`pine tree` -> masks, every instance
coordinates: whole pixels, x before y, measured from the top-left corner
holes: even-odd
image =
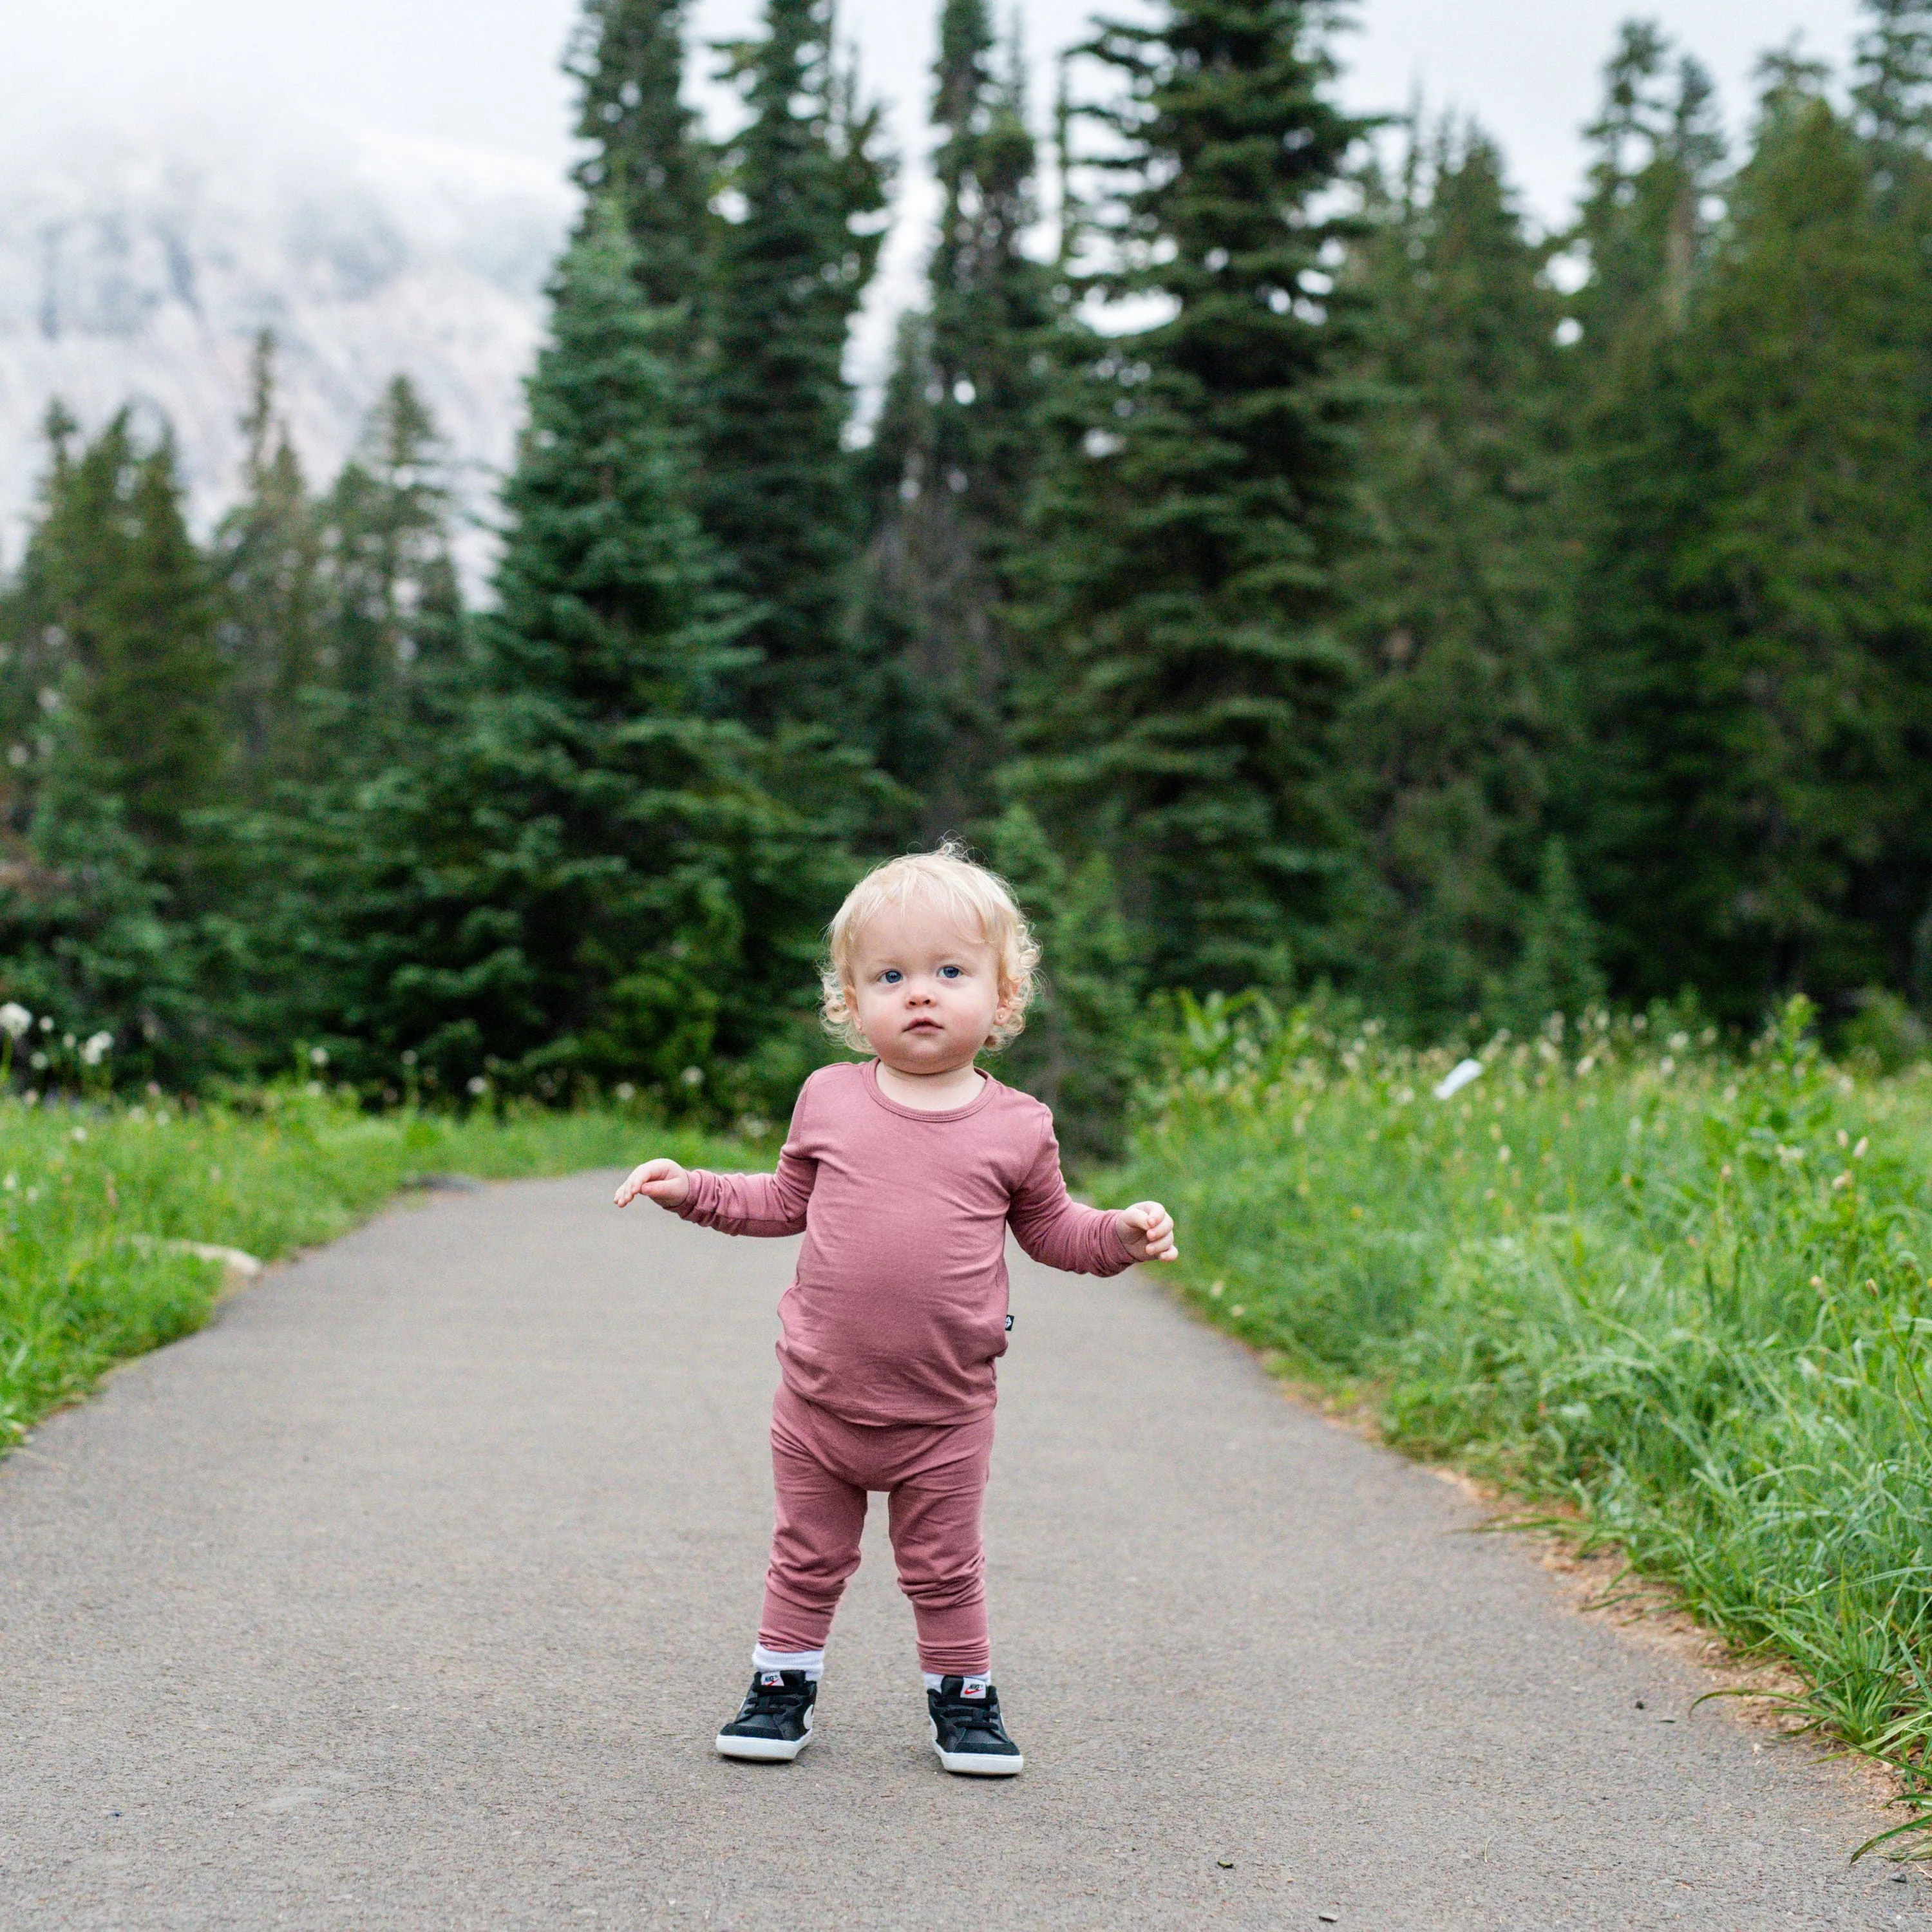
[[[57,547],[43,541],[29,542],[17,574],[0,595],[0,737],[4,742],[4,765],[0,766],[0,831],[11,854],[17,856],[32,827],[53,746],[53,715],[62,702],[68,664],[57,605],[62,567]],[[69,494],[79,424],[56,398],[47,410],[44,424],[47,466],[36,492],[40,528]]]
[[[392,754],[393,731],[407,718],[411,692],[453,668],[461,647],[463,612],[452,537],[453,502],[446,479],[447,458],[434,420],[407,376],[398,375],[388,386],[368,424],[361,450],[344,466],[320,508],[323,642],[319,650],[323,683],[343,700],[337,712],[339,735],[380,756]]]
[[[173,446],[165,432],[144,447],[124,410],[76,452],[73,423],[56,410],[50,424],[52,461],[23,566],[15,613],[35,644],[42,716],[32,822],[23,854],[0,893],[0,961],[15,996],[70,1026],[109,1030],[117,1042],[114,1069],[124,1076],[197,1078],[222,1062],[200,926],[214,896],[203,814],[221,799],[227,748],[223,720],[225,672],[214,638],[215,589],[185,527]]]
[[[219,707],[227,680],[214,636],[214,589],[184,524],[174,447],[166,434],[143,449],[124,410],[58,476],[32,544],[31,573],[40,585],[50,622],[60,631],[64,667],[61,707],[68,716],[64,752],[85,768],[88,787],[122,800],[130,829],[160,857],[173,861],[191,848],[190,815],[217,800],[226,750]]]
[[[848,328],[873,271],[881,240],[888,168],[880,152],[878,110],[858,108],[854,80],[836,63],[830,0],[769,0],[764,37],[736,49],[732,71],[746,92],[751,118],[730,150],[729,178],[742,208],[719,236],[712,282],[712,327],[700,407],[705,523],[752,614],[745,640],[758,654],[738,680],[741,714],[758,730],[782,723],[820,725],[866,742],[872,734],[877,706],[874,671],[857,661],[848,622],[862,510],[854,463],[843,444],[853,404],[842,368]]]
[[[250,406],[241,424],[245,436],[242,498],[223,519],[214,542],[215,568],[222,586],[219,634],[230,669],[230,702],[244,776],[257,795],[276,783],[305,775],[313,751],[302,698],[315,677],[319,644],[320,533],[298,459],[276,406],[274,338],[265,329],[256,339],[252,361]]]
[[[1336,211],[1337,184],[1361,127],[1334,104],[1322,9],[1292,0],[1172,0],[1156,27],[1107,26],[1090,51],[1122,77],[1125,103],[1103,113],[1113,151],[1092,165],[1119,183],[1114,201],[1088,225],[1116,260],[1085,286],[1104,297],[1165,297],[1172,319],[1096,341],[1070,401],[1057,409],[1058,448],[1040,496],[1015,734],[1026,754],[1012,778],[1060,844],[1108,854],[1157,986],[1234,986],[1280,980],[1319,961],[1344,836],[1326,793],[1331,716],[1352,674],[1349,656],[1325,627],[1350,479],[1349,398],[1337,375],[1352,328],[1353,298],[1332,281],[1351,224]]]
[[[1857,74],[1852,94],[1862,134],[1886,155],[1924,152],[1932,140],[1932,4],[1927,0],[1864,0],[1869,24],[1858,46]]]
[[[716,158],[680,94],[684,63],[683,22],[687,0],[588,0],[564,64],[581,88],[577,134],[592,150],[574,170],[590,209],[608,199],[620,207],[637,254],[640,286],[650,305],[674,312],[664,332],[666,348],[680,361],[691,352],[710,246],[710,199]]]
[[[1023,70],[1016,43],[1000,71],[986,0],[946,0],[941,13],[933,120],[944,136],[934,160],[944,202],[928,268],[927,309],[903,317],[892,379],[866,468],[875,506],[866,614],[874,626],[893,628],[904,672],[893,711],[898,728],[881,742],[885,762],[920,791],[926,830],[934,836],[979,818],[992,805],[992,775],[1002,761],[1006,670],[1001,607],[1006,564],[1018,538],[1037,444],[1035,421],[1043,394],[1046,338],[1053,322],[1052,272],[1024,253],[1022,240],[1034,223],[1034,144],[1026,122]]]
[[[1342,716],[1339,755],[1369,863],[1360,896],[1342,924],[1346,953],[1383,1010],[1423,1035],[1438,1034],[1475,1007],[1519,951],[1520,922],[1534,898],[1550,786],[1549,758],[1566,740],[1570,562],[1563,482],[1564,370],[1554,337],[1562,308],[1504,176],[1501,154],[1480,131],[1447,123],[1431,137],[1414,128],[1399,181],[1368,177],[1370,224],[1348,273],[1369,310],[1363,377],[1376,400],[1363,427],[1359,535],[1337,574],[1344,629],[1360,656],[1364,675]]]
[[[714,563],[693,513],[662,340],[668,319],[642,304],[621,215],[607,206],[572,246],[556,282],[551,338],[530,386],[530,422],[504,501],[508,528],[491,613],[478,623],[478,656],[435,754],[359,792],[356,816],[332,828],[315,862],[320,872],[372,851],[316,978],[340,987],[332,1024],[393,1076],[406,1049],[445,1091],[490,1082],[559,1096],[584,1080],[646,1083],[675,1100],[691,1096],[684,1071],[801,1036],[815,932],[843,875],[823,838],[764,787],[769,756],[740,728],[706,716],[734,660],[738,620],[713,589]]]
[[[1932,515],[1916,412],[1898,406],[1919,380],[1924,266],[1898,248],[1864,152],[1807,71],[1774,68],[1750,158],[1732,186],[1728,224],[1680,330],[1624,358],[1589,433],[1596,520],[1580,606],[1589,713],[1589,755],[1572,779],[1581,856],[1619,990],[1641,998],[1695,986],[1717,1010],[1746,1021],[1790,988],[1828,996],[1906,979],[1913,927],[1932,888],[1924,748],[1932,742],[1924,667],[1932,656]]]
[[[1706,204],[1724,157],[1713,82],[1695,58],[1681,56],[1671,71],[1669,42],[1652,21],[1626,22],[1605,74],[1605,105],[1597,121],[1585,131],[1596,148],[1588,172],[1588,190],[1568,242],[1582,244],[1589,262],[1589,278],[1570,305],[1584,333],[1580,369],[1600,369],[1633,327],[1642,332],[1680,326],[1709,226]]]

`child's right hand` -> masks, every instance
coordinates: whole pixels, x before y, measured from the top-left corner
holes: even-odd
[[[614,1204],[621,1208],[640,1196],[647,1196],[664,1208],[675,1208],[687,1201],[692,1189],[689,1173],[674,1160],[661,1158],[647,1162],[634,1168],[616,1190]]]

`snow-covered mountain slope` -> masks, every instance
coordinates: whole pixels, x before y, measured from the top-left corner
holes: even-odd
[[[419,386],[447,437],[465,506],[487,518],[496,478],[508,458],[544,314],[541,289],[571,215],[572,194],[547,166],[525,158],[449,145],[277,132],[252,138],[178,125],[143,135],[16,137],[0,155],[0,560],[16,562],[44,454],[40,425],[56,396],[91,430],[128,402],[173,424],[198,525],[206,527],[236,490],[250,355],[258,330],[270,328],[278,344],[281,405],[313,485],[324,484],[354,446],[374,400],[394,374],[406,370]],[[474,566],[488,548],[479,533],[467,547]]]

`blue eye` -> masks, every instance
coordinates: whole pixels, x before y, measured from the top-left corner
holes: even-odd
[[[878,976],[881,981],[887,984],[896,983],[902,976],[898,969],[886,969]]]
[[[940,968],[940,976],[955,978],[960,976],[962,970],[956,966],[949,965]]]

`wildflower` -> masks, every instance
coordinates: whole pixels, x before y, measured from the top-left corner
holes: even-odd
[[[70,1137],[76,1144],[85,1142],[88,1137],[86,1128],[81,1126],[76,1126],[71,1131]]]
[[[97,1066],[113,1046],[112,1034],[104,1030],[95,1033],[82,1044],[80,1051],[83,1064],[90,1067]]]
[[[1448,1100],[1482,1075],[1484,1070],[1482,1061],[1472,1058],[1464,1058],[1432,1089],[1434,1097],[1439,1100]]]
[[[681,1082],[694,1090],[703,1084],[704,1078],[704,1070],[695,1066],[688,1066],[683,1070],[680,1076]]]
[[[406,1049],[400,1055],[401,1064],[406,1067],[414,1067],[418,1063],[418,1055],[415,1049]]]
[[[628,1102],[634,1097],[636,1089],[633,1084],[627,1081],[619,1083],[614,1090],[616,1098],[622,1102]]]
[[[478,1075],[471,1076],[466,1084],[467,1091],[473,1096],[481,1096],[488,1090],[488,1082],[483,1076]]]
[[[10,1040],[17,1041],[32,1024],[32,1015],[17,1002],[10,1000],[0,1006],[0,1029],[3,1029]]]
[[[1862,1136],[1852,1150],[1852,1156],[1855,1160],[1862,1159],[1868,1150],[1869,1144],[1868,1137]]]
[[[312,1066],[319,1068],[326,1066],[328,1061],[328,1055],[326,1049],[320,1046],[310,1048],[309,1058]]]

